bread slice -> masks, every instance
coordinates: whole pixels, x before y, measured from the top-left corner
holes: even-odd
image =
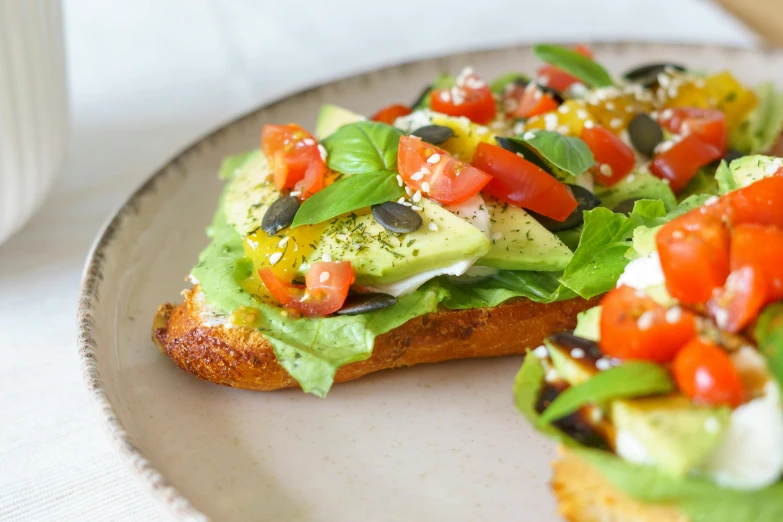
[[[336,373],[335,382],[349,381],[375,371],[455,359],[522,354],[528,348],[538,346],[549,333],[574,328],[578,313],[598,304],[599,297],[588,300],[579,298],[548,304],[538,303],[519,297],[495,307],[464,310],[441,310],[415,318],[399,327],[376,338],[372,355],[368,359],[343,366]],[[262,334],[254,328],[218,325],[205,318],[206,304],[197,285],[183,293],[185,300],[181,305],[163,304],[154,317],[152,336],[156,344],[181,368],[202,379],[219,384],[254,390],[273,390],[299,386],[277,361],[272,346]]]
[[[587,462],[568,450],[561,448],[561,458],[553,463],[552,488],[557,499],[560,513],[568,522],[688,522],[688,517],[674,507],[643,503],[631,498],[614,486]]]

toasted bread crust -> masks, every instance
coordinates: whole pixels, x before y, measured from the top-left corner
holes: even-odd
[[[553,463],[552,488],[557,499],[560,513],[568,522],[688,522],[688,517],[675,508],[670,506],[647,504],[634,500],[615,487],[588,463],[571,452],[561,449],[561,458]]]
[[[379,370],[464,358],[489,357],[524,353],[525,349],[539,345],[549,333],[575,327],[577,313],[598,304],[598,298],[587,300],[578,298],[550,304],[536,303],[526,299],[515,299],[492,308],[461,310],[444,310],[418,317],[391,331],[376,338],[371,358],[348,364],[336,371],[335,382],[348,381]],[[201,379],[224,385],[253,390],[273,390],[299,386],[277,361],[271,344],[259,331],[246,327],[206,326],[202,320],[198,302],[194,297],[198,291],[197,286],[184,293],[186,299],[181,305],[164,304],[158,309],[153,322],[152,340],[180,367]]]

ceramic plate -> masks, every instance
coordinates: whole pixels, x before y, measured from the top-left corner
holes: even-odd
[[[176,157],[133,194],[100,236],[90,257],[83,282],[79,317],[81,354],[86,379],[114,441],[149,488],[181,520],[261,521],[408,520],[501,520],[556,521],[555,505],[547,484],[555,446],[533,431],[511,405],[511,383],[522,361],[517,357],[453,362],[378,373],[347,384],[336,385],[325,401],[295,390],[268,393],[237,390],[202,382],[177,368],[150,340],[151,320],[159,303],[179,300],[185,278],[206,243],[204,231],[213,214],[222,185],[215,176],[222,158],[257,146],[262,123],[297,121],[312,130],[319,106],[328,101],[367,115],[384,104],[414,99],[438,73],[455,72],[470,63],[487,79],[509,70],[534,71],[538,64],[528,46],[432,59],[365,74],[299,93],[256,111],[216,131]],[[626,43],[594,46],[598,59],[615,73],[642,62],[673,60],[700,69],[730,69],[746,82],[783,78],[783,55],[721,48]]]

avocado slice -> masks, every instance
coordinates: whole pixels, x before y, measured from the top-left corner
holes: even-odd
[[[349,110],[332,104],[326,104],[321,107],[316,123],[315,134],[316,139],[321,140],[329,136],[342,126],[359,121],[366,120],[364,116],[360,115]]]
[[[729,166],[735,184],[735,188],[743,188],[763,178],[772,176],[779,169],[783,167],[783,160],[774,157],[759,155],[740,157],[731,162]]]
[[[633,172],[612,187],[601,187],[597,185],[595,194],[601,201],[604,207],[612,209],[622,202],[629,199],[657,199],[662,200],[668,212],[678,204],[672,189],[660,179],[649,173]]]
[[[577,315],[577,325],[574,331],[574,335],[597,342],[600,340],[600,320],[602,307],[599,305],[582,312]]]
[[[583,383],[590,379],[597,371],[593,366],[589,365],[583,364],[571,357],[569,350],[554,343],[547,339],[545,343],[551,359],[557,374],[572,386]]]
[[[573,252],[556,236],[528,214],[525,210],[487,197],[485,203],[490,214],[492,237],[492,249],[475,264],[480,265],[510,270],[555,271],[564,270],[573,256]]]
[[[728,424],[730,417],[730,410],[725,407],[720,408],[698,407],[683,395],[670,395],[629,400],[616,400],[611,403],[611,414],[617,433],[626,432],[632,435],[644,446],[655,465],[676,476],[683,476],[700,465],[720,441],[722,433]]]

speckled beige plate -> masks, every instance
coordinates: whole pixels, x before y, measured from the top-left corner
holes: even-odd
[[[488,78],[508,70],[533,71],[538,64],[527,46],[427,60],[357,76],[295,95],[254,112],[217,131],[186,150],[144,184],[110,222],[96,244],[86,267],[79,312],[79,341],[85,377],[111,435],[141,479],[180,519],[233,521],[438,520],[522,520],[534,522],[556,520],[555,506],[547,485],[555,446],[533,431],[511,407],[511,384],[521,358],[464,361],[379,373],[334,388],[324,401],[296,390],[268,393],[234,390],[199,381],[180,370],[155,348],[149,337],[152,316],[159,303],[179,300],[185,277],[206,242],[203,231],[213,213],[221,186],[215,175],[222,157],[256,147],[262,123],[295,121],[312,128],[320,104],[330,102],[367,114],[382,105],[413,99],[438,72],[455,72],[468,63]],[[634,64],[664,59],[680,61],[699,69],[730,69],[749,82],[783,78],[782,55],[720,48],[667,45],[615,44],[594,46],[598,59],[616,73]]]

